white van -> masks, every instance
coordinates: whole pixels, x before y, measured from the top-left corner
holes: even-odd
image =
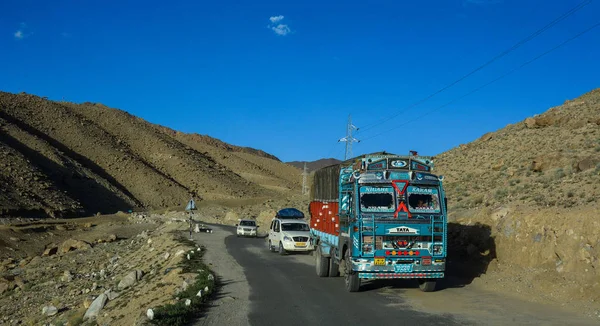
[[[310,240],[310,226],[306,221],[302,220],[303,215],[294,214],[293,216],[283,214],[284,211],[289,213],[289,211],[281,210],[271,222],[269,229],[269,234],[267,240],[267,245],[270,251],[276,251],[283,255],[289,252],[308,252],[315,249]],[[290,210],[289,208],[285,210]]]

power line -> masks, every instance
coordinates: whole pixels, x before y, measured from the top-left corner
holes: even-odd
[[[410,109],[419,105],[455,85],[489,65],[513,51],[525,44],[560,22],[591,3],[593,0],[585,0],[574,7],[532,34],[521,40],[506,50],[497,55],[485,63],[476,68],[470,72],[444,87],[424,98],[412,104],[400,111],[377,122],[365,125],[362,129],[362,133],[369,130],[396,117]]]
[[[397,126],[386,131],[382,132],[370,137],[363,139],[363,141],[369,140],[385,134],[408,124],[416,121],[428,115],[464,98],[498,81],[520,69],[533,62],[537,60],[572,41],[578,38],[596,28],[600,26],[600,21],[585,30],[537,56],[530,60],[500,76],[477,88],[476,88],[462,96],[434,109],[429,111],[424,114],[413,119],[405,122]]]
[[[360,142],[360,141],[352,136],[352,134],[354,130],[358,130],[358,128],[352,124],[351,120],[351,116],[349,114],[348,119],[346,135],[346,136],[338,140],[338,142],[346,142],[346,147],[345,156],[344,160],[347,160],[350,155],[351,158],[352,154],[352,143],[355,142]]]

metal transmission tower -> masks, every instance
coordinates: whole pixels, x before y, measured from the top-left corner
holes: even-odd
[[[353,129],[354,130],[359,130],[359,128],[358,128],[352,124],[351,120],[351,116],[349,114],[348,121],[346,135],[346,136],[338,140],[338,142],[346,142],[346,145],[345,156],[344,160],[346,160],[350,157],[352,157],[352,143],[355,142],[359,142],[361,141],[357,139],[352,136]]]
[[[305,161],[304,165],[304,169],[302,174],[303,178],[302,193],[304,195],[308,194],[307,175],[308,177],[307,166]]]

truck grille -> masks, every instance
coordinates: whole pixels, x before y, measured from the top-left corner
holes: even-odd
[[[293,240],[296,242],[307,242],[309,238],[307,237],[297,236],[299,237],[293,237]]]

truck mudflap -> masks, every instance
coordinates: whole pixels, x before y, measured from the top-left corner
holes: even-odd
[[[389,273],[367,272],[359,272],[357,276],[361,279],[426,279],[424,278],[439,279],[444,278],[444,273]]]

